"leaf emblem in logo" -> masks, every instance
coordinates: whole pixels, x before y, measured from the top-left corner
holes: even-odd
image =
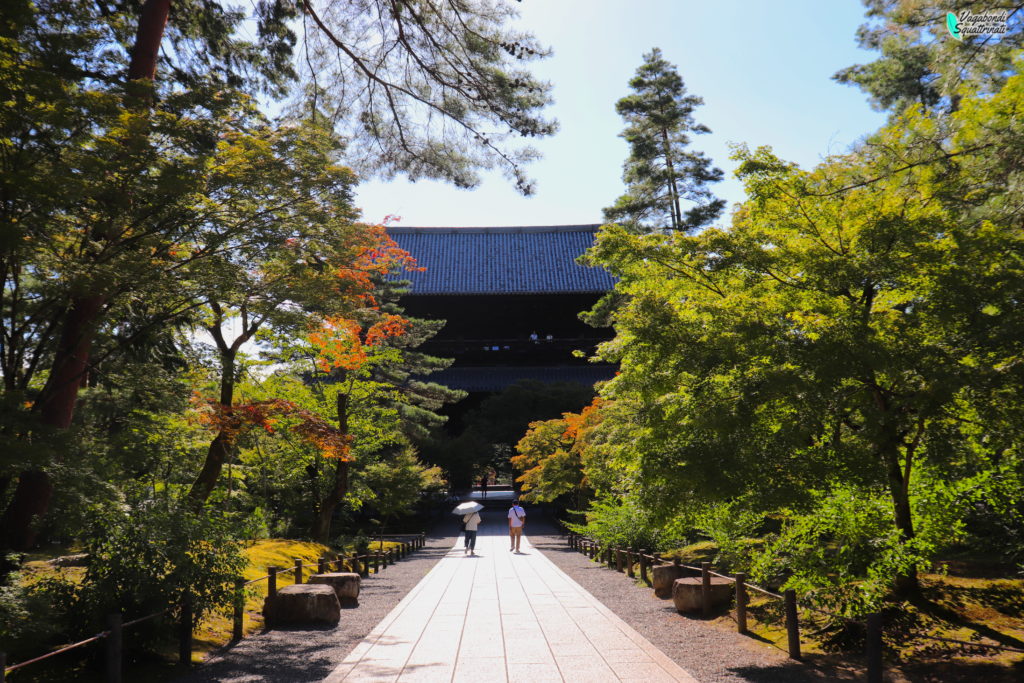
[[[960,31],[959,22],[955,14],[951,12],[947,12],[947,27],[951,35],[958,40],[962,40],[962,36]]]

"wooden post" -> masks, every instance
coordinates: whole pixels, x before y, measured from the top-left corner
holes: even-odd
[[[294,558],[294,584],[302,584],[303,580],[302,559],[300,558]]]
[[[736,612],[737,630],[739,634],[747,634],[747,596],[745,582],[746,575],[742,572],[738,572],[735,577],[736,605]]]
[[[624,568],[624,561],[622,549],[616,548],[614,552],[615,552],[615,557],[616,571],[621,573]]]
[[[280,569],[275,566],[267,566],[268,574],[268,586],[267,597],[272,598],[276,596],[277,590],[277,573]]]
[[[327,573],[326,565],[328,561],[323,557],[319,557],[317,563],[317,573],[322,574]]]
[[[710,562],[701,562],[701,589],[702,615],[705,619],[710,616],[711,609],[710,590],[711,579],[710,572]]]
[[[245,605],[244,589],[245,581],[241,578],[236,578],[235,583],[234,606],[233,613],[232,640],[237,641],[242,639],[243,633],[244,603]]]
[[[640,549],[639,554],[640,575],[641,579],[644,583],[650,583],[647,570],[647,549]]]
[[[785,591],[784,596],[785,606],[786,624],[788,639],[789,656],[793,659],[800,660],[801,656],[799,634],[799,630],[795,590],[791,589]]]
[[[371,553],[372,565],[372,569],[374,574],[378,573],[379,569],[378,570],[379,564],[379,553]]]
[[[1,651],[0,652],[0,683],[4,683],[6,676],[6,653]]]
[[[123,659],[122,652],[122,615],[118,613],[107,614],[107,624],[109,633],[106,640],[106,683],[121,683],[122,677],[122,663]]]
[[[631,578],[635,578],[635,573],[633,561],[634,559],[634,553],[628,549],[625,554],[626,555],[626,559],[627,575]]]
[[[883,683],[882,636],[882,622],[880,613],[873,613],[866,616],[866,642],[867,676],[868,683]]]
[[[181,614],[181,618],[179,628],[179,662],[187,666],[191,666],[192,650],[192,597],[190,591],[186,589],[182,597]]]

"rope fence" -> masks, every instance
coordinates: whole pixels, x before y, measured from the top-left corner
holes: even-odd
[[[641,581],[657,590],[651,569],[669,564],[675,568],[673,582],[682,570],[688,570],[701,576],[700,590],[701,608],[704,618],[711,614],[711,577],[716,577],[733,583],[735,590],[735,620],[739,634],[747,633],[747,611],[749,604],[748,589],[783,602],[789,657],[802,660],[797,598],[794,590],[787,590],[780,594],[747,582],[745,573],[739,572],[732,576],[710,570],[710,563],[704,562],[700,567],[684,564],[677,558],[667,559],[645,550],[624,549],[600,544],[596,540],[569,531],[566,536],[570,547],[609,567],[635,578],[634,564],[638,566]],[[868,614],[859,619],[849,617],[808,605],[801,605],[802,609],[864,627],[866,635],[865,655],[868,683],[881,683],[883,679],[882,640],[882,619],[879,613]],[[1001,651],[1024,653],[1024,649],[1000,645],[977,643],[936,636],[923,635],[918,637],[942,642]]]
[[[335,559],[319,558],[315,564],[306,562],[301,558],[296,558],[290,568],[268,567],[266,575],[247,581],[241,578],[235,579],[235,589],[231,603],[233,613],[232,628],[232,642],[243,639],[245,588],[267,580],[267,595],[272,598],[277,592],[277,577],[283,573],[292,572],[295,585],[303,583],[304,571],[315,569],[317,574],[350,569],[364,578],[378,573],[425,546],[426,533],[414,534],[393,534],[377,537],[397,544],[378,552],[340,556]],[[106,641],[105,676],[106,683],[121,683],[123,667],[123,629],[166,615],[172,608],[123,623],[120,612],[107,615],[108,629],[86,639],[33,658],[8,666],[5,653],[0,651],[0,683],[5,683],[7,675],[29,666],[99,641]],[[192,597],[190,591],[184,590],[179,609],[179,663],[190,664],[192,656],[193,623]]]

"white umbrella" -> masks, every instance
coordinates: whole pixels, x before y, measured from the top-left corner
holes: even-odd
[[[474,513],[484,508],[480,503],[473,501],[467,501],[458,505],[452,510],[452,514],[459,515],[464,515]]]

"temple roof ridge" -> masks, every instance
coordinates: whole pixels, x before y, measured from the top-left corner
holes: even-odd
[[[530,226],[389,226],[387,230],[389,234],[438,234],[442,233],[465,234],[535,233],[586,232],[596,232],[602,224],[574,224],[543,226],[534,225]]]
[[[403,249],[407,250],[426,271],[400,273],[394,278],[410,280],[412,284],[410,295],[599,293],[613,289],[615,280],[606,270],[579,265],[576,261],[593,243],[599,224],[581,225],[480,227],[388,227],[387,231]]]

